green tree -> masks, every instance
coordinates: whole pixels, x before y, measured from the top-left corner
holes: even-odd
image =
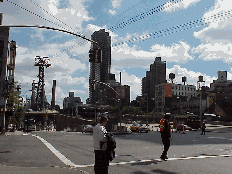
[[[13,113],[13,115],[9,115],[14,117],[14,118],[10,120],[9,118],[9,123],[6,124],[12,123],[16,124],[18,126],[20,125],[22,120],[24,108],[22,98],[20,95],[21,93],[20,89],[21,89],[17,84],[17,82],[13,82],[8,84],[8,91],[7,106],[6,110],[8,111],[12,111]]]

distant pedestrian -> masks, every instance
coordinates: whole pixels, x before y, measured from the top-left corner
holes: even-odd
[[[160,131],[162,140],[164,147],[163,153],[161,154],[160,158],[165,161],[167,158],[168,160],[167,153],[170,146],[171,133],[170,128],[169,121],[170,117],[170,113],[166,113],[164,117],[164,119],[163,117],[160,121]]]
[[[108,120],[107,119],[105,116],[102,116],[99,123],[93,128],[93,135],[94,147],[95,159],[95,163],[94,168],[95,174],[108,174],[108,171],[109,161],[106,155],[105,151],[107,147],[106,136],[107,131],[106,131],[105,127],[107,123]]]
[[[203,132],[205,136],[205,129],[206,127],[204,122],[203,122],[201,128],[202,132],[201,133],[202,136]]]

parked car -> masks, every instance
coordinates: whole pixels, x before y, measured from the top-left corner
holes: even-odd
[[[85,125],[82,129],[82,133],[85,132],[85,133],[89,132],[93,132],[93,126],[91,125]]]
[[[176,127],[177,131],[183,131],[183,128],[185,128],[185,130],[193,131],[192,130],[192,128],[186,125],[182,124],[178,124]]]
[[[150,132],[150,129],[142,124],[138,123],[134,123],[131,127],[130,125],[130,130],[133,132],[144,132],[148,133],[149,130]]]

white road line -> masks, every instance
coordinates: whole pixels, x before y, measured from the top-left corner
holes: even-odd
[[[41,137],[40,137],[36,135],[31,135],[37,138],[42,142],[45,143],[43,144],[49,148],[47,149],[50,149],[54,155],[55,155],[66,165],[71,167],[75,166],[75,164],[69,160],[62,154],[58,151],[49,143]]]
[[[198,159],[214,158],[217,157],[232,157],[232,154],[229,154],[225,155],[204,155],[206,156],[202,155],[194,157],[190,157],[176,158],[171,158],[167,159],[167,161],[182,160]],[[137,163],[152,162],[161,162],[164,160],[158,159],[152,159],[150,160],[143,160],[133,161],[123,162],[109,163],[110,166],[120,165],[131,164]],[[73,168],[84,167],[93,167],[94,165],[95,164],[90,164],[88,165],[77,165]]]

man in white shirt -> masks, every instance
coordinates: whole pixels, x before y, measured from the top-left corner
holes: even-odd
[[[106,150],[105,145],[106,147],[106,142],[104,143],[105,139],[106,141],[106,137],[105,135],[107,132],[104,126],[106,126],[108,120],[107,119],[105,116],[102,116],[99,123],[93,128],[93,135],[94,147],[95,159],[95,163],[94,168],[95,174],[108,174],[108,170],[109,162],[105,154],[104,150]]]

